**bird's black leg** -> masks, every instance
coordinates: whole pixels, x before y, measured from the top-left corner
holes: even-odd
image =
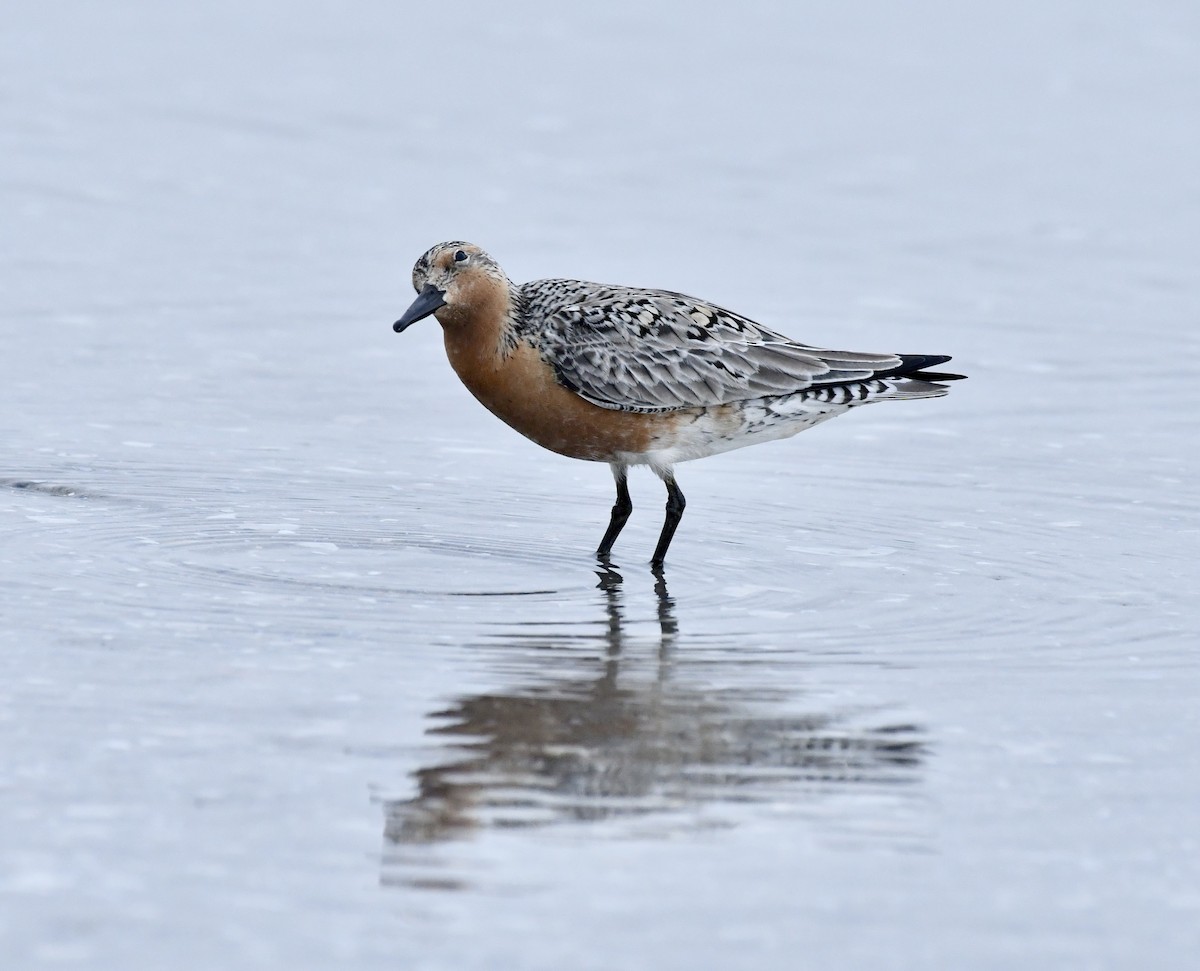
[[[651,563],[654,567],[661,567],[664,562],[666,553],[686,506],[686,501],[674,478],[673,473],[669,471],[662,476],[668,492],[665,521]]]
[[[616,502],[612,508],[610,522],[599,547],[595,553],[600,557],[607,557],[620,533],[628,520],[633,508],[627,484],[627,467],[618,465],[612,466],[617,492]]]

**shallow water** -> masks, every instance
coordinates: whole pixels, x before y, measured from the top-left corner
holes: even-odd
[[[78,966],[447,968],[1190,967],[1200,943],[1200,779],[1197,390],[1200,217],[1200,22],[1190,4],[1016,4],[994,13],[930,2],[824,10],[616,5],[599,12],[457,5],[452,45],[439,12],[399,8],[209,4],[195,11],[132,3],[14,10],[0,42],[0,327],[0,428],[7,444],[0,472],[0,947],[7,967]],[[796,438],[679,467],[689,506],[662,577],[645,566],[661,521],[663,488],[649,473],[632,477],[635,512],[607,569],[591,559],[613,498],[608,470],[543,453],[482,412],[448,370],[434,321],[394,336],[412,260],[443,237],[484,244],[516,279],[565,274],[695,292],[815,344],[952,355],[969,377],[942,400],[866,408]]]

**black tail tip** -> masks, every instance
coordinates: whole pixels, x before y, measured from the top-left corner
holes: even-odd
[[[953,358],[948,355],[910,355],[900,354],[901,365],[893,369],[886,375],[877,376],[915,377],[928,381],[952,381],[965,379],[967,375],[945,372],[931,372],[924,369],[948,362]]]

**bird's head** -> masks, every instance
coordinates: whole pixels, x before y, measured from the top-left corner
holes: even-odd
[[[398,334],[417,321],[434,313],[443,324],[458,314],[469,312],[472,306],[485,304],[499,285],[507,292],[508,280],[498,265],[486,252],[476,245],[460,241],[438,243],[419,258],[413,268],[412,283],[419,296],[392,327]]]

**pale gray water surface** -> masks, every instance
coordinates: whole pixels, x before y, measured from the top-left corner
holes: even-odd
[[[0,951],[4,968],[1192,968],[1200,945],[1200,681],[1197,598],[1200,243],[1200,20],[1193,2],[955,4],[608,4],[591,12],[552,4],[22,4],[7,10],[0,42],[0,532]],[[414,258],[445,237],[480,242],[518,279],[558,275],[670,287],[718,300],[812,344],[950,355],[970,377],[943,400],[868,408],[795,439],[680,467],[689,507],[662,582],[645,567],[661,519],[662,488],[648,473],[633,478],[635,512],[609,572],[590,560],[612,500],[608,470],[544,454],[480,410],[448,370],[433,320],[394,336]]]

